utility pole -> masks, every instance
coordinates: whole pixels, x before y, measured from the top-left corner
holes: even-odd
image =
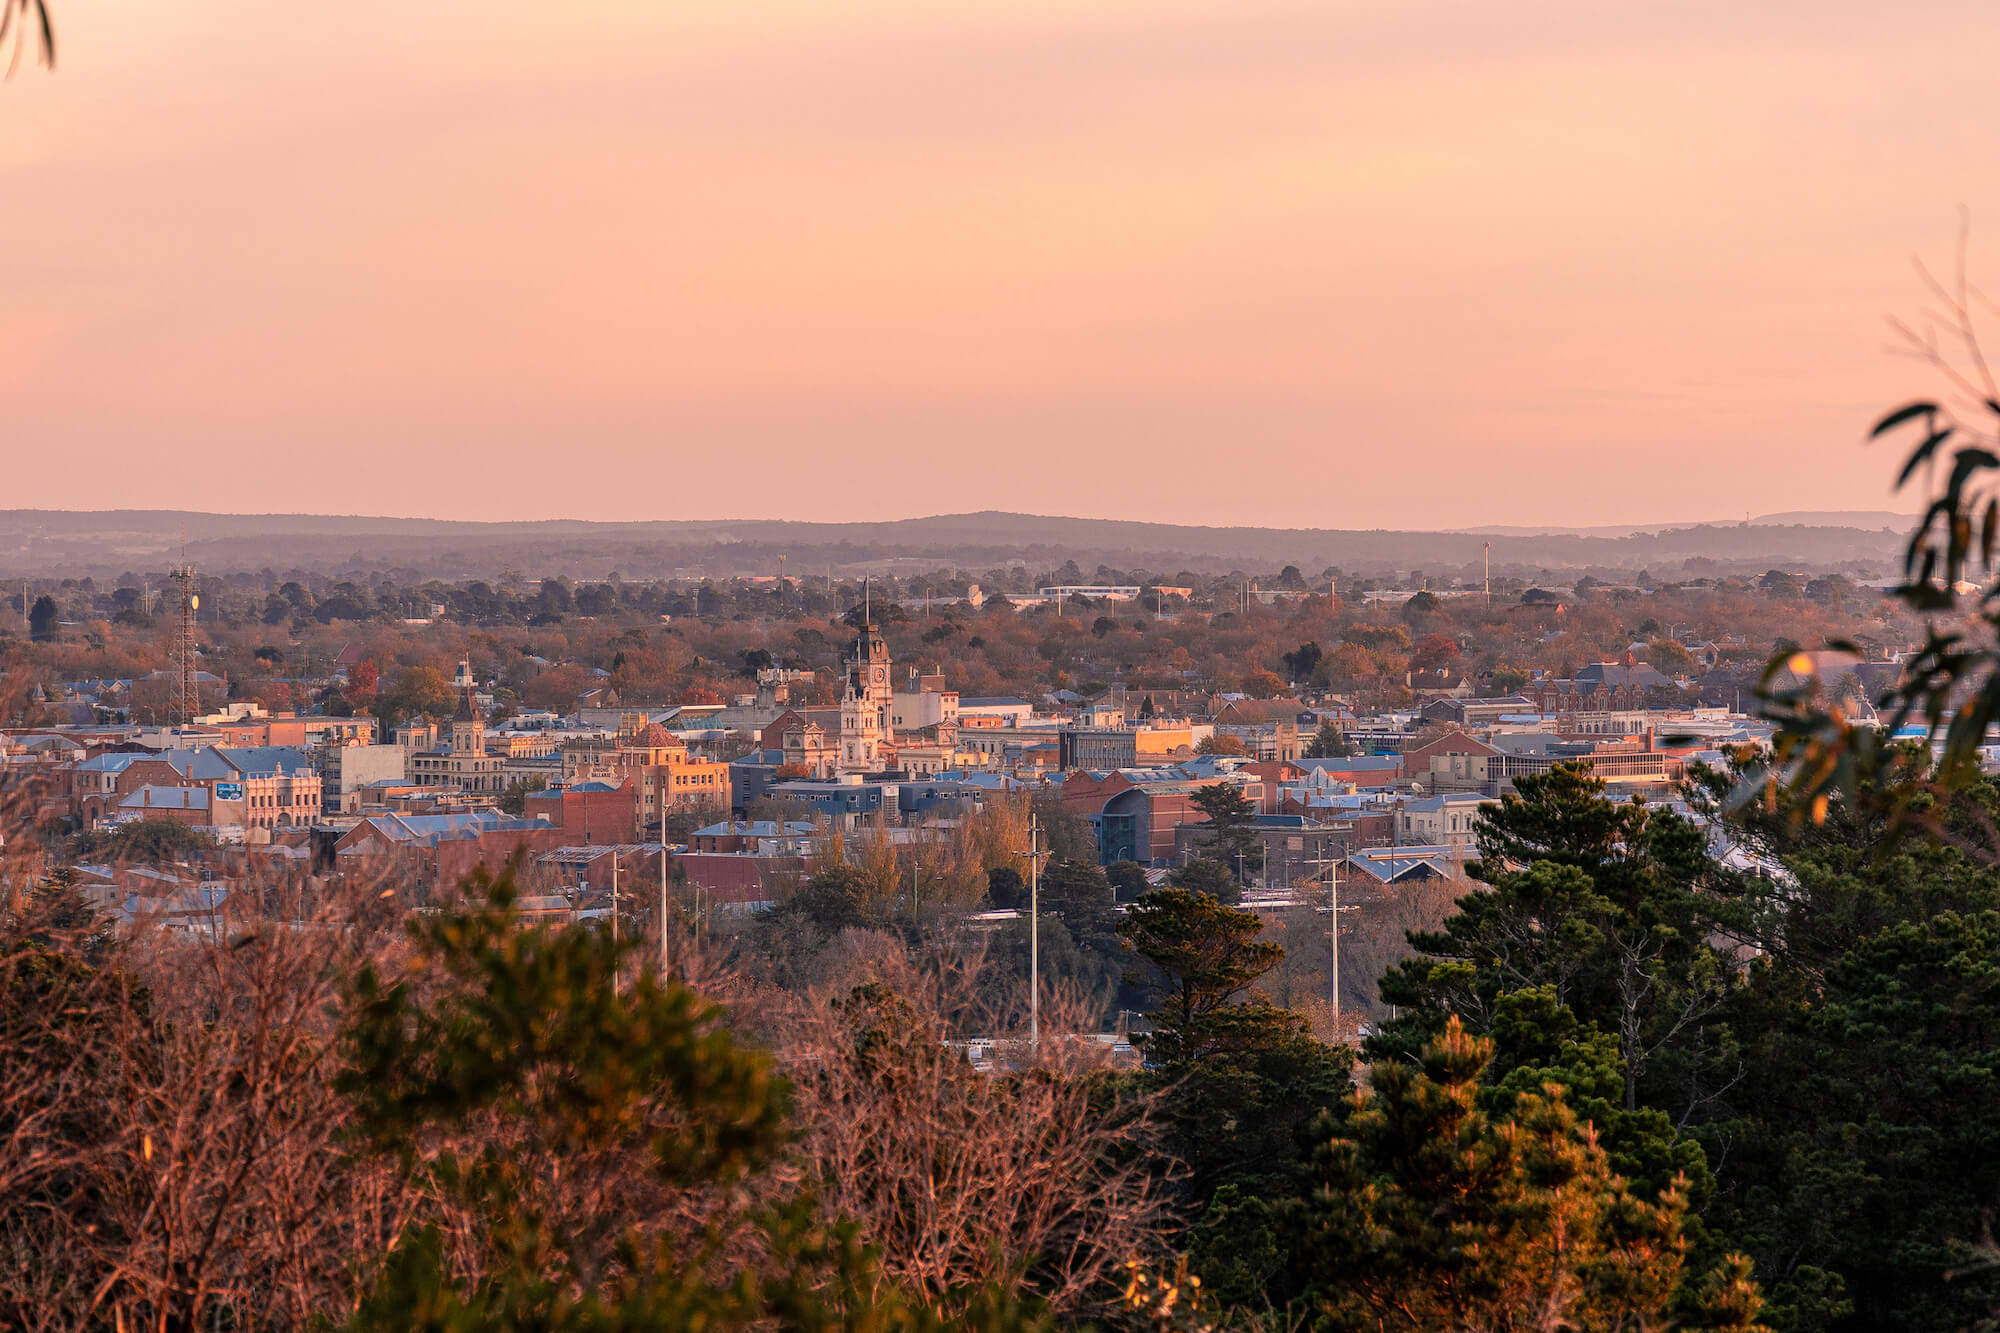
[[[668,857],[664,814],[661,823],[660,864],[660,933],[659,954],[660,976],[663,984],[669,973],[669,914]]]
[[[1329,992],[1333,1029],[1337,1040],[1340,1029],[1340,1009],[1338,939],[1339,929],[1338,878],[1339,860],[1334,861],[1329,875],[1324,842],[1320,841],[1314,847],[1313,864],[1320,873],[1326,876],[1330,898],[1329,905],[1331,954]]]
[[[1039,875],[1040,853],[1038,813],[1031,812],[1030,829],[1031,952],[1030,1003],[1030,1023],[1031,1049],[1039,1050]]]
[[[1329,887],[1331,911],[1330,930],[1331,948],[1330,995],[1334,1035],[1337,1041],[1341,1030],[1340,1014],[1339,963],[1338,938],[1339,934],[1338,873],[1338,863],[1335,863],[1333,874],[1329,878]]]
[[[614,960],[619,939],[618,909],[619,905],[618,880],[618,852],[614,849],[612,856],[610,876],[612,909],[612,940],[614,947]],[[614,964],[613,988],[616,995],[618,986],[618,979]]]

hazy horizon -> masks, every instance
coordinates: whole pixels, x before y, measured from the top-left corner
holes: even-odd
[[[1921,308],[1911,252],[1949,269],[1960,204],[1972,215],[1972,272],[2000,272],[2000,191],[1982,165],[1986,69],[2000,11],[1955,1],[1911,15],[1865,4],[1431,5],[1152,3],[821,6],[597,3],[521,14],[453,1],[405,11],[51,1],[61,63],[0,81],[0,235],[10,256],[0,310],[0,403],[10,448],[6,504],[514,520],[762,517],[845,522],[987,509],[1212,526],[1395,528],[1677,526],[1766,511],[1891,509],[1892,456],[1858,442],[1884,408],[1938,386],[1927,370],[1888,355],[1884,317]]]
[[[994,515],[1063,523],[1110,523],[1222,529],[1241,528],[1274,531],[1397,532],[1450,535],[1517,535],[1634,532],[1743,524],[1840,527],[1866,531],[1903,527],[1918,516],[1883,510],[1778,511],[1744,516],[1713,515],[1703,518],[1600,524],[1470,524],[1451,527],[1337,526],[1327,524],[1223,523],[1185,523],[1135,516],[997,510],[915,511],[874,519],[827,517],[787,518],[769,514],[667,515],[619,519],[572,514],[550,514],[532,518],[487,518],[376,511],[187,508],[159,506],[29,506],[0,507],[0,515],[47,513],[74,516],[129,514],[185,515],[221,519],[294,518],[364,522],[424,522],[510,525],[528,523],[574,524],[619,523],[765,524],[771,523],[895,525],[925,523],[955,518]]]

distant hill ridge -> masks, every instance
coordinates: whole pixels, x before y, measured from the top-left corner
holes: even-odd
[[[1795,526],[1843,528],[1867,531],[1889,530],[1906,533],[1916,520],[1916,514],[1902,514],[1889,511],[1789,511],[1752,517],[1742,520],[1722,519],[1704,520],[1698,523],[1649,523],[1576,527],[1556,525],[1484,525],[1450,531],[1472,535],[1499,535],[1522,536],[1565,535],[1609,537],[1614,538],[1642,533],[1681,529],[1693,526],[1734,526],[1746,523],[1755,526]]]
[[[0,576],[114,576],[160,570],[185,548],[193,563],[208,571],[396,569],[428,578],[488,577],[512,567],[529,578],[551,573],[598,579],[616,571],[630,578],[775,573],[779,555],[798,574],[882,569],[1027,567],[1049,571],[1072,559],[1089,575],[1100,565],[1169,575],[1177,570],[1271,572],[1291,563],[1316,580],[1328,566],[1371,577],[1420,570],[1436,578],[1458,578],[1479,565],[1490,542],[1495,574],[1525,575],[1646,570],[1661,578],[1782,567],[1797,570],[1889,570],[1911,518],[1886,512],[1773,514],[1746,522],[1563,530],[1497,528],[1451,532],[1198,526],[982,511],[877,522],[836,523],[738,518],[605,522],[571,519],[501,522],[344,515],[220,514],[165,510],[0,510]]]

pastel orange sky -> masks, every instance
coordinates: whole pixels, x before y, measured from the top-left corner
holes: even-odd
[[[1912,252],[1949,264],[1961,204],[1971,211],[1973,267],[2000,289],[2000,174],[1992,169],[2000,5],[1562,0],[1261,4],[1257,0],[933,1],[354,5],[52,0],[61,64],[0,82],[0,507],[171,507],[503,518],[878,518],[990,508],[1183,522],[1355,527],[1680,520],[1799,508],[1885,508],[1893,459],[1858,443],[1871,415],[1934,382],[1888,353],[1883,316],[1919,308]]]

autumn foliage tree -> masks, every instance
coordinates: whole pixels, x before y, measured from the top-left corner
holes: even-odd
[[[1259,668],[1246,673],[1241,683],[1242,692],[1252,698],[1259,699],[1273,698],[1285,690],[1285,681],[1274,672]]]
[[[364,658],[353,666],[349,672],[346,693],[348,698],[359,708],[366,708],[371,702],[378,689],[379,671],[373,658]]]
[[[1594,1131],[1569,1108],[1559,1083],[1521,1097],[1504,1117],[1489,1115],[1479,1107],[1480,1078],[1493,1050],[1452,1020],[1417,1059],[1378,1062],[1343,1120],[1330,1118],[1313,1168],[1317,1182],[1312,1215],[1313,1305],[1327,1328],[1345,1330],[1508,1330],[1522,1333],[1663,1328],[1682,1321],[1713,1329],[1757,1331],[1761,1304],[1745,1259],[1732,1255],[1713,1271],[1690,1281],[1685,1191],[1678,1184],[1645,1198],[1612,1172]]]

